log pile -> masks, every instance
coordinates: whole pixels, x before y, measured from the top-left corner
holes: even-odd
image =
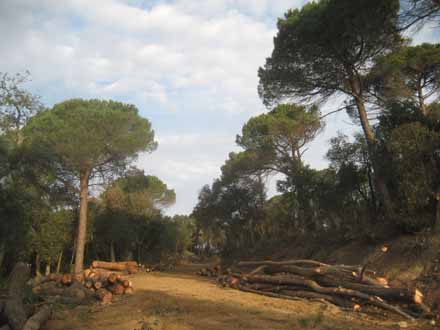
[[[94,261],[89,269],[85,269],[81,276],[74,276],[71,274],[52,274],[32,280],[31,284],[33,293],[41,298],[45,301],[72,304],[86,304],[97,300],[104,304],[110,303],[115,295],[133,294],[134,290],[131,281],[124,277],[126,274],[134,274],[138,271],[138,266],[136,262],[114,262]]]
[[[344,309],[349,309],[355,311],[365,311],[372,307],[397,314],[411,320],[421,316],[428,317],[432,316],[429,308],[423,301],[423,294],[416,288],[400,288],[390,287],[385,278],[377,278],[374,273],[366,269],[366,266],[362,267],[342,265],[331,265],[312,260],[291,260],[278,262],[271,261],[239,262],[233,270],[228,270],[227,275],[221,275],[217,280],[221,285],[271,297],[295,300],[303,299],[314,300],[339,306]]]
[[[197,273],[197,275],[205,277],[218,277],[222,275],[222,271],[220,265],[217,265],[213,267],[201,268]]]
[[[26,303],[26,284],[30,277],[30,267],[24,263],[17,263],[14,268],[10,276],[8,293],[6,298],[4,301],[0,301],[0,327],[1,330],[38,330],[51,316],[52,311],[49,305],[43,304],[36,308],[33,306]]]

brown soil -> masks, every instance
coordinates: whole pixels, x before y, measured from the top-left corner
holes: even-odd
[[[407,322],[399,325],[402,319],[378,314],[374,317],[359,313],[342,311],[335,307],[317,302],[301,301],[286,301],[218,287],[213,281],[189,274],[195,271],[194,266],[182,269],[177,273],[144,273],[133,276],[132,280],[136,290],[134,295],[118,297],[110,306],[93,306],[59,307],[55,314],[55,318],[46,325],[45,330],[81,330],[85,329],[106,330],[220,330],[224,329],[233,330],[269,330],[284,329],[353,330],[363,329],[367,330],[398,329],[405,327],[407,329],[433,329],[433,327],[421,322],[413,323]]]

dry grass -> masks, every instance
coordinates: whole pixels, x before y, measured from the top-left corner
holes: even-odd
[[[84,306],[58,312],[55,320],[50,321],[46,328],[48,330],[77,330],[81,329],[108,330],[224,330],[279,330],[313,329],[324,330],[354,330],[363,329],[367,330],[398,329],[397,323],[400,319],[371,318],[361,314],[341,311],[335,307],[304,301],[285,301],[218,287],[213,282],[187,274],[138,274],[132,278],[136,292],[133,296],[122,296],[109,306]],[[426,329],[421,325],[411,325],[406,329]]]

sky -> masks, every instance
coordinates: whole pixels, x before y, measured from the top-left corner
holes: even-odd
[[[154,153],[140,155],[136,165],[148,174],[157,176],[177,193],[177,203],[168,210],[168,214],[187,214],[192,211],[201,187],[220,175],[220,167],[228,157],[229,152],[239,150],[235,144],[235,138],[244,123],[250,118],[266,111],[258,96],[257,89],[258,82],[257,71],[272,51],[277,19],[288,9],[302,6],[306,0],[58,0],[0,0],[0,30],[2,34],[0,45],[0,72],[16,73],[30,71],[32,79],[25,87],[41,97],[44,104],[49,106],[70,98],[89,98],[112,99],[137,105],[141,115],[151,121],[159,147]],[[343,112],[327,117],[326,129],[311,146],[304,159],[312,166],[320,169],[326,165],[324,156],[328,146],[328,140],[339,131],[349,135],[357,129]],[[415,42],[440,42],[440,31],[428,26],[413,37]],[[330,103],[323,112],[338,106]]]

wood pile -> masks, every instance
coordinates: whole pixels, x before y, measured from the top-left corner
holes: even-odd
[[[30,276],[30,267],[24,263],[17,263],[14,268],[10,276],[8,293],[5,300],[0,301],[0,327],[1,330],[38,330],[51,317],[52,311],[49,305],[45,304],[40,304],[37,309],[33,306],[26,303],[26,284],[29,280]]]
[[[367,270],[366,266],[362,267],[342,265],[331,265],[312,260],[291,260],[278,262],[270,261],[257,261],[239,262],[233,271],[229,269],[227,275],[221,275],[217,280],[221,285],[271,297],[295,300],[303,299],[314,300],[339,306],[344,309],[356,311],[364,311],[371,307],[394,313],[411,320],[420,317],[432,317],[430,309],[423,301],[423,294],[416,288],[402,288],[390,287],[386,279],[376,277],[374,272]]]
[[[115,295],[133,294],[134,290],[131,281],[123,276],[130,274],[137,273],[138,267],[136,262],[112,262],[94,261],[91,268],[85,270],[81,276],[74,276],[71,274],[53,274],[35,279],[31,282],[33,293],[46,301],[53,302],[76,304],[85,304],[97,300],[104,304],[110,303]]]
[[[209,267],[200,269],[197,273],[197,275],[205,277],[218,277],[222,275],[222,271],[220,266],[218,265],[215,266],[210,268]]]

